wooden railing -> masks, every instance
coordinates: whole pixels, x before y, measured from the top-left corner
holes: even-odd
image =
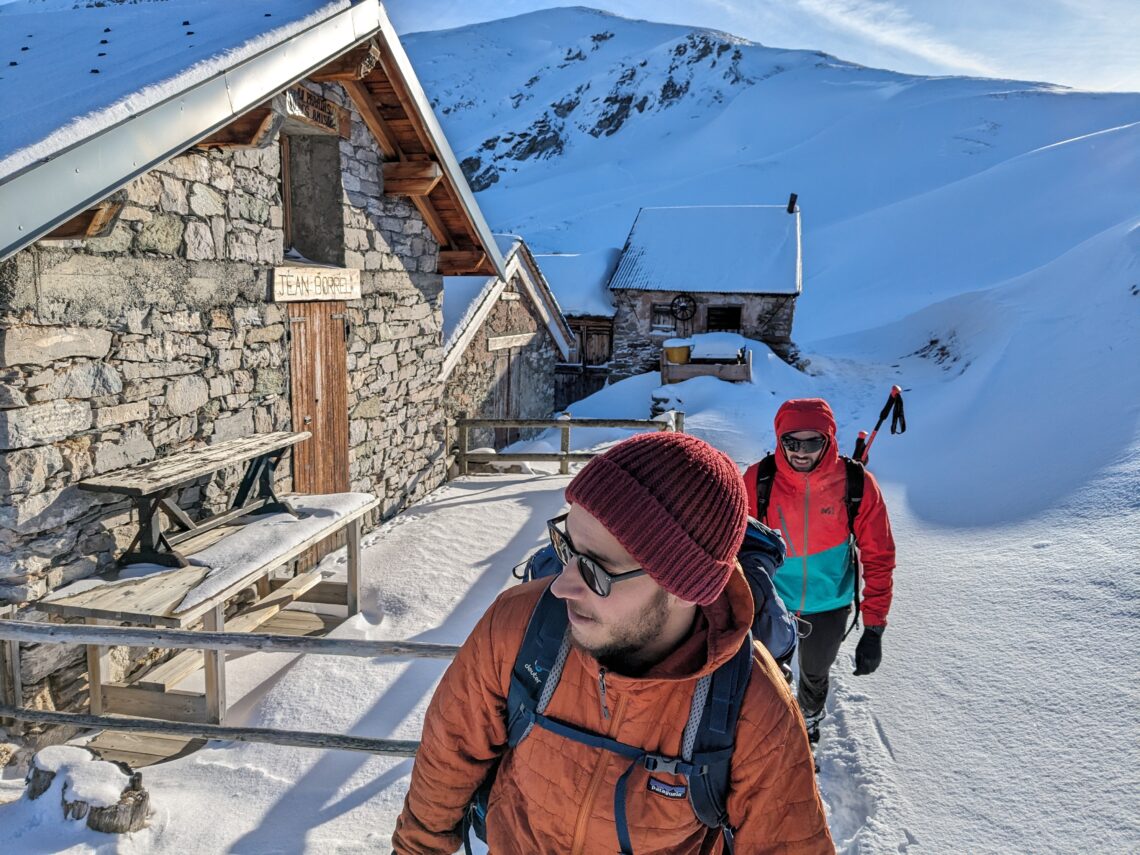
[[[261,728],[245,728],[137,717],[127,718],[24,708],[20,683],[19,643],[100,645],[236,651],[265,651],[365,657],[405,657],[452,658],[459,649],[456,645],[395,641],[375,641],[267,634],[218,632],[33,622],[0,618],[0,719],[112,730],[169,734],[189,737],[267,743],[299,747],[361,751],[380,755],[410,757],[418,751],[419,741],[380,739],[319,732]],[[11,610],[0,608],[0,617]]]
[[[568,474],[570,463],[588,461],[600,452],[570,452],[570,433],[572,428],[615,428],[635,430],[668,431],[684,432],[684,412],[671,410],[651,419],[638,420],[574,418],[567,415],[554,419],[468,419],[462,412],[456,421],[458,444],[455,459],[460,475],[467,475],[469,463],[512,462],[558,462],[560,474]],[[540,429],[558,429],[561,433],[561,452],[524,452],[518,453],[474,452],[470,450],[470,430],[488,428]]]

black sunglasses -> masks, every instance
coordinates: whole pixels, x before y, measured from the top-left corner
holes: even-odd
[[[819,437],[807,439],[798,439],[793,437],[788,434],[784,434],[780,439],[781,444],[787,451],[794,452],[799,452],[814,453],[824,448],[828,441],[826,437]]]
[[[567,532],[557,527],[566,520],[568,514],[563,514],[547,522],[549,538],[557,558],[565,566],[577,557],[579,573],[589,589],[599,597],[606,597],[611,593],[612,584],[646,574],[645,570],[640,568],[619,574],[610,574],[594,559],[575,550]]]

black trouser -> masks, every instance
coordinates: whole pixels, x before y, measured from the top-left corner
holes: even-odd
[[[800,671],[797,698],[804,715],[808,717],[821,711],[826,703],[829,686],[829,671],[837,656],[848,621],[850,605],[838,609],[812,614],[804,614],[799,617],[811,627],[809,633],[799,639],[799,665]]]

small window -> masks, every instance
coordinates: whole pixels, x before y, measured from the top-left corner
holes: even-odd
[[[653,331],[668,332],[672,332],[676,331],[676,319],[673,313],[671,304],[667,303],[661,304],[652,304],[651,328]]]
[[[741,332],[741,306],[710,306],[707,310],[707,331],[718,331]]]

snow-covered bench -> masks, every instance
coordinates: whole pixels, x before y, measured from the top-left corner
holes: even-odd
[[[206,631],[252,631],[322,581],[323,573],[314,567],[270,591],[269,574],[297,558],[324,539],[347,530],[347,581],[344,598],[350,616],[359,610],[360,521],[380,503],[373,495],[356,493],[288,497],[289,510],[259,515],[207,546],[185,556],[188,566],[172,569],[158,565],[131,565],[120,572],[120,578],[69,596],[58,597],[38,604],[42,610],[68,618],[81,618],[90,623],[121,623],[157,627],[189,628],[201,621]],[[89,645],[88,662],[92,714],[115,713],[172,720],[220,722],[225,710],[225,656],[220,651],[186,651],[128,683],[103,683],[106,649]],[[205,695],[180,691],[173,686],[198,668],[205,657]],[[260,597],[253,605],[226,619],[226,603],[249,587],[257,587]]]

